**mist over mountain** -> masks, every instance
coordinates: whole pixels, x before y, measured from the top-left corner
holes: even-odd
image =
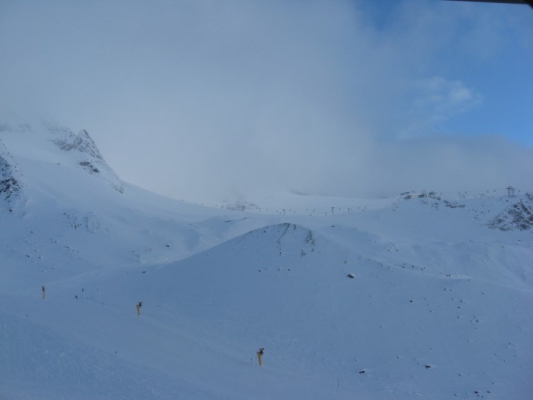
[[[163,195],[192,202],[251,201],[274,192],[296,191],[321,196],[364,198],[389,198],[405,191],[477,192],[514,186],[532,192],[533,156],[532,126],[533,82],[528,71],[533,70],[533,26],[528,5],[488,4],[428,0],[350,1],[309,0],[309,4],[259,0],[215,2],[211,0],[177,1],[159,0],[157,4],[119,0],[111,4],[29,0],[0,5],[0,53],[6,61],[0,65],[0,120],[12,119],[27,123],[29,118],[46,118],[79,130],[86,129],[99,146],[99,150],[122,180]]]
[[[532,396],[533,346],[531,341],[533,292],[533,195],[515,185],[490,190],[443,193],[428,187],[426,192],[409,190],[378,200],[284,192],[233,200],[210,207],[166,198],[125,182],[107,162],[89,132],[48,124],[4,124],[0,124],[0,297],[0,398],[13,399],[321,399],[508,398],[526,400]],[[264,347],[261,367],[256,352]]]

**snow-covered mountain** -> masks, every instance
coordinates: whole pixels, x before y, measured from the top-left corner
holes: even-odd
[[[524,193],[514,197],[490,195],[450,198],[407,196],[377,201],[291,196],[270,201],[269,207],[251,207],[208,208],[167,199],[121,181],[103,157],[88,132],[52,126],[0,125],[0,301],[0,399],[369,399],[529,399],[533,397],[533,263],[533,196]],[[263,366],[257,364],[256,350],[264,346]],[[141,300],[140,317],[134,306]]]

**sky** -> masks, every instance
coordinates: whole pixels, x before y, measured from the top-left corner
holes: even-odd
[[[269,0],[174,0],[134,1],[0,0],[0,121],[46,120],[76,130],[87,129],[111,167],[126,181],[167,196],[197,202],[231,201],[268,193],[292,191],[305,194],[372,198],[391,196],[407,190],[449,192],[500,189],[512,185],[523,190],[533,190],[533,11],[529,6],[418,0]]]

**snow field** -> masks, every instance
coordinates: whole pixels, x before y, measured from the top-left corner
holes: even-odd
[[[61,150],[38,132],[25,137],[3,132],[2,139],[18,165],[25,188],[14,201],[0,203],[0,302],[0,398],[13,399],[405,399],[530,399],[533,393],[533,318],[533,250],[530,230],[491,229],[488,224],[519,201],[529,204],[528,196],[461,199],[456,204],[434,199],[393,199],[364,205],[358,200],[350,212],[308,215],[309,197],[302,212],[279,215],[210,209],[165,199],[119,181],[111,170],[99,175],[80,166],[80,160],[98,161],[85,153]],[[262,367],[257,366],[256,350],[266,348]],[[515,226],[511,217],[505,217],[505,228]],[[327,199],[321,198],[314,208],[325,207]],[[143,301],[140,318],[134,306]],[[41,285],[46,286],[46,299],[42,300]]]

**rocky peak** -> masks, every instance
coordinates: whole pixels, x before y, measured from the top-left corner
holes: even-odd
[[[82,153],[86,154],[103,162],[105,161],[88,132],[84,128],[76,135],[69,130],[63,130],[66,134],[65,139],[60,139],[54,140],[54,143],[63,150],[67,151],[76,150]]]
[[[76,136],[70,129],[62,127],[47,127],[51,133],[63,135],[63,139],[54,139],[53,142],[61,149],[68,152],[75,151],[79,152],[80,157],[77,157],[77,164],[87,172],[91,174],[97,174],[104,175],[114,189],[122,193],[124,189],[121,181],[112,169],[106,162],[97,147],[95,143],[87,131],[83,128]]]

